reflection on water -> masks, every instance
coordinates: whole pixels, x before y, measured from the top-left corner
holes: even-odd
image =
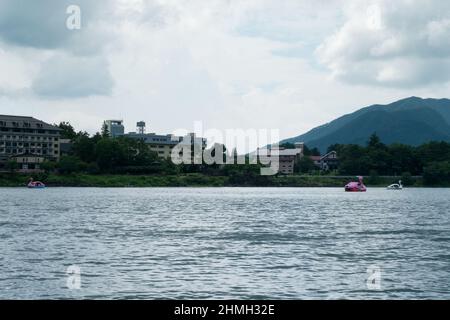
[[[365,194],[347,194],[340,189],[252,188],[167,188],[129,189],[49,188],[45,190],[0,189],[0,236],[1,242],[0,269],[0,298],[124,298],[237,299],[396,298],[450,298],[450,189],[408,189],[401,191],[371,189]],[[81,269],[80,290],[69,290],[66,271],[69,266]],[[371,286],[371,266],[379,269],[378,289]]]

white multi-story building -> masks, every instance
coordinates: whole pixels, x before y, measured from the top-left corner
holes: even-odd
[[[194,133],[190,133],[190,134],[184,137],[176,136],[169,134],[162,135],[154,133],[146,133],[145,122],[141,121],[137,123],[137,132],[131,132],[124,134],[125,133],[115,135],[115,137],[123,136],[124,137],[139,140],[141,140],[147,144],[151,150],[157,153],[159,157],[164,158],[170,158],[171,154],[173,148],[181,142],[185,142],[189,141],[190,144],[196,144],[201,146],[202,150],[206,148],[207,142],[206,138],[197,137]]]
[[[23,171],[39,169],[40,164],[45,160],[58,161],[60,157],[60,133],[61,129],[37,119],[30,117],[6,115],[0,115],[0,168],[4,168],[6,163],[11,160],[15,160],[18,164],[18,169]]]
[[[117,137],[123,135],[124,135],[124,129],[123,120],[105,120],[104,122],[104,126],[105,126],[110,137]]]

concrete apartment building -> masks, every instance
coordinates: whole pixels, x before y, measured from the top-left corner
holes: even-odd
[[[294,174],[295,167],[298,162],[303,156],[304,147],[304,143],[295,143],[295,149],[287,149],[282,147],[274,146],[267,148],[258,149],[258,154],[265,164],[268,156],[271,161],[278,161],[278,167],[279,165],[278,173],[285,175],[290,175]]]
[[[294,174],[295,166],[303,155],[304,143],[295,143],[295,149],[289,149],[279,148],[278,152],[279,156],[279,171],[281,174],[290,175]]]
[[[104,126],[105,126],[108,132],[111,137],[116,137],[124,135],[124,130],[123,120],[105,120],[104,122]]]
[[[181,142],[190,140],[190,145],[198,144],[202,146],[202,150],[206,148],[207,143],[206,139],[198,137],[193,133],[192,133],[185,137],[175,136],[171,134],[161,135],[154,133],[146,133],[146,123],[142,121],[137,122],[137,128],[136,132],[124,133],[123,121],[119,120],[106,120],[105,124],[111,137],[120,137],[120,136],[143,141],[148,145],[151,150],[157,153],[160,158],[170,158],[172,149]]]
[[[0,170],[5,169],[5,165],[11,160],[16,161],[18,165],[18,170],[23,172],[39,170],[40,164],[46,160],[54,161],[58,161],[60,157],[60,128],[31,117],[4,115],[0,115]]]

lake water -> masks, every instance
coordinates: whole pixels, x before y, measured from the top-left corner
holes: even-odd
[[[342,189],[296,188],[145,188],[141,189],[53,188],[38,190],[0,188],[0,298],[15,299],[91,298],[96,299],[163,299],[167,298],[194,299],[347,299],[365,298],[372,299],[450,298],[450,189],[408,189],[401,191],[371,189],[365,194],[345,193]],[[80,269],[80,275],[66,273],[69,266]]]

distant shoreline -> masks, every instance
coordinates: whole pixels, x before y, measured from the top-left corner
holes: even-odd
[[[36,180],[42,180],[48,187],[92,187],[119,188],[130,187],[134,188],[155,187],[342,187],[350,181],[355,179],[355,177],[345,176],[324,176],[304,175],[282,176],[263,176],[241,177],[215,176],[193,173],[194,174],[172,175],[114,175],[110,174],[100,175],[79,174],[65,175],[50,174],[46,175],[34,175]],[[28,179],[32,175],[18,174],[6,174],[4,173],[0,175],[0,187],[25,187]],[[385,187],[401,179],[401,177],[366,177],[364,181],[368,187]],[[446,185],[424,186],[422,177],[414,177],[412,181],[406,183],[405,187],[450,187],[450,185]]]

